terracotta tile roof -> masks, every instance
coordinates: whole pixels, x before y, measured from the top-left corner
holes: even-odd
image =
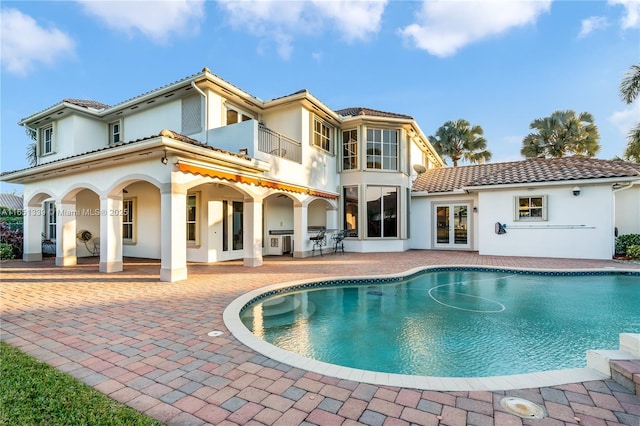
[[[556,182],[595,179],[631,177],[640,177],[640,164],[627,162],[595,159],[580,157],[562,157],[564,158],[544,159],[537,158],[514,162],[495,163],[434,169],[430,169],[418,176],[413,186],[413,191],[424,191],[436,193],[450,192],[467,187],[478,187],[492,185],[502,185],[526,183]]]
[[[394,118],[407,119],[411,120],[414,118],[412,116],[383,111],[362,107],[352,107],[334,111],[338,114],[344,117],[351,117],[363,115],[382,117],[390,118]]]
[[[81,107],[94,109],[101,110],[110,108],[110,106],[96,101],[75,99],[68,98],[63,100],[63,102],[70,103]]]

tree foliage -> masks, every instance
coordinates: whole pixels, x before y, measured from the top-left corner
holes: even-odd
[[[630,104],[637,98],[640,92],[640,65],[632,65],[629,71],[624,76],[620,85],[620,96],[625,103]],[[628,142],[623,155],[625,159],[640,163],[640,122],[628,133]]]
[[[482,163],[490,160],[492,156],[491,152],[486,150],[487,142],[483,136],[484,132],[481,126],[477,125],[472,126],[469,122],[463,119],[459,119],[454,121],[448,121],[439,128],[434,135],[428,137],[429,141],[440,155],[451,159],[454,167],[458,165],[458,162],[462,159],[472,163]]]
[[[594,123],[594,118],[590,113],[584,112],[577,114],[571,110],[553,112],[550,116],[534,120],[530,125],[530,129],[535,130],[524,138],[521,153],[526,157],[548,157],[557,158],[569,155],[592,157],[596,155],[600,149],[598,128]]]

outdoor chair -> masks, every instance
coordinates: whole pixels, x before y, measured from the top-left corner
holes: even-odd
[[[326,243],[326,238],[325,234],[326,230],[322,229],[315,235],[311,237],[310,238],[313,244],[312,251],[312,257],[314,254],[316,249],[319,249],[320,255],[323,256],[322,249],[322,248]]]
[[[337,231],[332,235],[332,238],[334,242],[334,246],[333,253],[335,254],[339,252],[340,250],[343,255],[344,253],[344,243],[343,241],[346,236],[346,231],[343,230]]]

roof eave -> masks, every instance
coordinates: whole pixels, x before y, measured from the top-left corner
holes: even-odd
[[[256,159],[248,158],[233,157],[224,151],[215,151],[208,148],[192,145],[163,136],[156,136],[148,140],[129,143],[100,151],[77,156],[1,175],[0,180],[10,183],[24,184],[28,181],[34,181],[52,173],[66,173],[69,168],[77,169],[77,166],[90,167],[98,166],[104,163],[126,158],[130,159],[132,154],[141,153],[164,152],[161,150],[170,150],[171,152],[194,155],[200,159],[219,164],[230,165],[247,171],[260,172],[268,171],[271,166],[267,163]]]
[[[640,181],[640,175],[638,176],[631,176],[587,179],[563,180],[559,180],[539,182],[527,182],[507,184],[481,185],[468,185],[463,187],[464,190],[470,192],[477,192],[487,190],[524,188],[533,187],[547,187],[556,186],[579,185],[596,185],[600,184],[604,185],[609,184],[613,184],[623,182],[629,182]]]

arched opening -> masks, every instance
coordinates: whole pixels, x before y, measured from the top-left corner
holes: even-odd
[[[294,243],[294,233],[296,232],[294,225],[294,199],[289,195],[281,192],[270,195],[264,199],[264,241],[266,255],[293,255]]]

